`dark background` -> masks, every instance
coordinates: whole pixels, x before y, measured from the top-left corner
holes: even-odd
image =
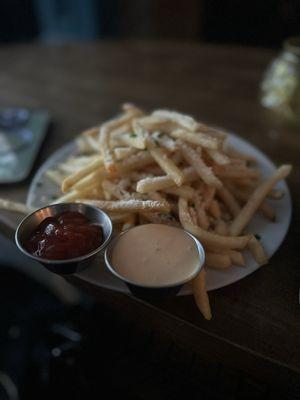
[[[185,398],[187,393],[192,393],[191,398],[212,399],[285,399],[273,388],[253,380],[237,371],[225,371],[218,365],[206,363],[184,349],[178,348],[165,334],[142,327],[105,303],[101,305],[82,295],[76,304],[65,304],[52,293],[43,283],[22,274],[19,267],[29,268],[28,260],[17,254],[14,245],[0,236],[0,400],[18,399],[93,399],[94,388],[98,393],[97,398],[118,398],[134,400]],[[5,46],[22,42],[58,43],[72,41],[93,41],[101,39],[173,40],[271,47],[279,48],[285,38],[300,34],[300,0],[265,0],[255,1],[231,0],[56,0],[0,0],[0,45]],[[20,392],[18,397],[8,397],[8,390]]]
[[[279,47],[285,37],[300,34],[300,0],[294,0],[232,1],[209,0],[79,0],[0,0],[0,42],[35,41],[58,42],[64,41],[93,40],[100,38],[123,38],[173,40],[184,40],[201,41],[272,47]]]

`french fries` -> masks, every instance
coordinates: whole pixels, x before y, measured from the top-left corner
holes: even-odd
[[[27,206],[26,204],[18,202],[0,198],[0,209],[8,211],[19,212],[17,213],[27,214],[33,211],[35,211]]]
[[[105,211],[112,212],[144,212],[148,211],[151,212],[170,213],[170,206],[168,202],[164,201],[146,200],[142,200],[134,199],[113,201],[97,200],[91,200],[81,199],[80,202],[92,205],[97,207]]]
[[[275,185],[279,181],[287,177],[291,171],[292,166],[288,165],[284,165],[276,170],[273,175],[259,186],[257,188],[253,193],[245,205],[240,212],[233,221],[231,225],[229,230],[230,234],[235,235],[239,235],[243,230],[249,222],[253,215],[270,191]]]
[[[198,145],[207,149],[215,150],[219,148],[219,143],[217,139],[208,135],[209,134],[201,133],[195,133],[191,132],[181,129],[176,129],[170,133],[170,136],[174,138],[175,139],[179,139],[193,144]]]
[[[199,309],[203,315],[206,320],[211,320],[212,316],[211,309],[207,292],[206,287],[206,281],[205,277],[206,273],[203,267],[202,269],[198,275],[193,279],[192,284],[192,289],[195,301]]]
[[[233,217],[237,216],[240,211],[240,207],[238,203],[234,197],[227,188],[223,187],[219,189],[218,188],[217,194],[223,201],[226,206]]]
[[[75,184],[81,179],[88,175],[96,170],[103,164],[102,157],[99,156],[94,160],[90,163],[78,171],[66,177],[62,183],[62,192],[65,193]]]
[[[268,261],[268,259],[260,242],[252,235],[248,243],[248,247],[256,262],[261,266],[267,263]]]
[[[184,180],[184,176],[182,172],[176,165],[168,156],[166,152],[162,149],[158,148],[155,144],[154,140],[149,137],[147,137],[146,142],[147,147],[149,150],[151,155],[158,164],[165,172],[174,182],[177,186],[181,186]]]
[[[224,236],[218,235],[208,231],[203,230],[203,229],[196,225],[194,225],[189,213],[188,208],[187,200],[180,197],[178,205],[179,213],[179,218],[180,222],[184,229],[188,231],[197,237],[204,245],[225,249],[245,249],[250,239],[250,236],[241,236],[237,237],[231,236]]]
[[[212,268],[224,271],[230,269],[232,265],[245,267],[244,250],[249,250],[256,262],[261,266],[268,261],[261,242],[245,230],[257,209],[270,220],[274,221],[276,216],[273,208],[265,201],[267,197],[278,199],[285,194],[274,187],[278,181],[287,177],[291,170],[291,166],[287,165],[282,166],[268,179],[261,181],[261,174],[254,158],[226,146],[226,133],[199,122],[191,116],[168,110],[156,110],[148,115],[132,104],[127,103],[122,106],[121,115],[100,125],[84,132],[77,141],[80,154],[67,160],[57,167],[57,171],[48,171],[47,176],[61,186],[62,194],[55,202],[76,201],[93,205],[107,211],[115,225],[124,230],[140,223],[155,223],[181,226],[200,240],[206,251],[205,267],[192,282],[192,289],[196,303],[205,318],[209,320],[212,316],[206,289],[205,274],[207,269]],[[25,213],[31,211],[23,204],[0,200],[0,207]]]
[[[172,178],[167,175],[163,176],[157,176],[150,178],[145,178],[137,182],[136,191],[140,193],[145,193],[154,191],[159,190],[163,190],[174,186],[174,182]],[[182,170],[184,178],[183,177],[184,183],[195,181],[197,178],[197,173],[190,167],[189,167]]]
[[[133,120],[134,117],[138,116],[143,114],[141,110],[138,109],[133,106],[125,111],[125,113],[120,116],[105,123],[100,127],[100,137],[99,135],[100,148],[104,163],[105,168],[108,173],[112,173],[116,172],[115,158],[112,150],[110,146],[110,135],[113,129],[118,128],[127,123]]]
[[[200,154],[193,148],[182,141],[177,141],[178,144],[187,163],[189,163],[195,170],[201,179],[209,186],[219,188],[223,186],[220,180],[215,176],[210,167],[207,166],[202,159]]]
[[[197,121],[192,117],[191,116],[172,111],[168,110],[157,110],[152,113],[153,117],[154,116],[160,117],[170,121],[188,130],[192,131],[196,131],[199,125]]]

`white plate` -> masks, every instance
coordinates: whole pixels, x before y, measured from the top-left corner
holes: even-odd
[[[284,190],[285,196],[279,200],[269,200],[269,202],[276,211],[276,222],[274,223],[267,220],[259,214],[254,217],[249,226],[249,231],[259,235],[263,246],[268,256],[271,257],[280,246],[287,232],[290,223],[291,215],[291,200],[289,191],[285,182],[280,182],[276,187]],[[68,156],[76,154],[76,147],[74,142],[68,144],[53,154],[41,167],[37,172],[30,186],[27,201],[28,206],[41,207],[49,203],[55,195],[59,194],[59,190],[44,174],[47,169],[54,167]],[[236,267],[234,266],[225,271],[214,270],[212,269],[207,270],[207,286],[208,290],[213,290],[226,286],[239,280],[254,272],[259,267],[249,254],[245,254],[246,264],[246,268]],[[104,264],[101,262],[94,265],[88,269],[78,274],[82,279],[94,285],[126,293],[129,292],[127,286],[111,274],[105,269]],[[275,167],[273,163],[260,151],[250,144],[236,135],[230,134],[226,142],[238,150],[249,154],[257,159],[259,168],[262,172],[263,176],[268,176],[274,171]],[[179,295],[190,294],[190,289],[187,284],[180,292]]]

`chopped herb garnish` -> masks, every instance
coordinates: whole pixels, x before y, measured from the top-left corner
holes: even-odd
[[[132,132],[131,132],[130,135],[130,137],[134,137],[132,138],[137,137],[136,133]]]
[[[157,147],[160,147],[159,141],[155,138],[153,139]]]
[[[160,138],[164,135],[163,134],[162,132],[159,132],[157,136]]]
[[[261,236],[257,234],[254,235],[257,240],[261,240]]]

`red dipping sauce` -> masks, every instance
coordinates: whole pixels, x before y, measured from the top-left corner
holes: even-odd
[[[60,260],[69,259],[85,255],[91,252],[101,245],[103,241],[103,234],[101,226],[91,223],[81,212],[64,212],[54,217],[49,217],[42,221],[32,233],[30,237],[24,244],[24,246],[28,252],[36,256],[53,260]]]

